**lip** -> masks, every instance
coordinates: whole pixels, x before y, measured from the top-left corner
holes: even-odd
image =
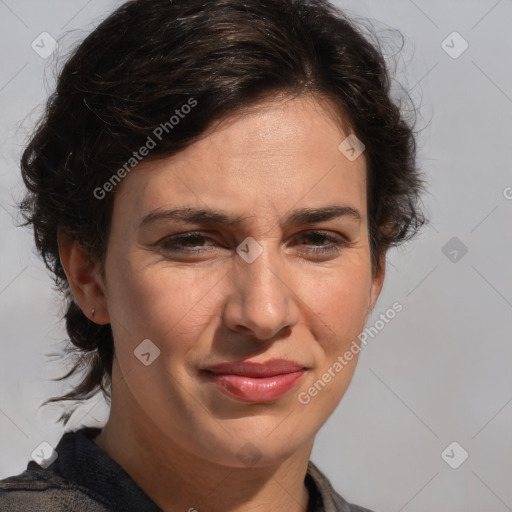
[[[201,372],[205,379],[216,384],[219,390],[233,398],[247,402],[265,402],[275,400],[284,395],[296,386],[306,370],[305,366],[292,361],[281,359],[273,359],[262,363],[245,361],[245,362],[222,363],[205,368]]]
[[[284,359],[271,359],[264,362],[247,361],[239,362],[226,362],[204,368],[204,370],[218,374],[228,374],[256,378],[272,377],[274,376],[296,372],[305,369],[305,366],[296,362]]]

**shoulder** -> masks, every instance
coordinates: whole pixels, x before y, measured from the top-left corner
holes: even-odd
[[[328,478],[324,475],[314,463],[310,460],[308,464],[308,474],[313,480],[318,493],[321,497],[321,501],[322,505],[314,509],[319,511],[346,512],[373,512],[372,510],[347,502],[341,495],[336,492]]]
[[[19,474],[8,477],[0,481],[0,511],[19,512],[107,512],[112,509],[99,501],[97,496],[89,490],[76,485],[68,481],[54,472],[42,468],[32,460],[28,465],[26,470]]]
[[[356,505],[352,504],[348,504],[348,511],[351,512],[373,512],[372,510]]]

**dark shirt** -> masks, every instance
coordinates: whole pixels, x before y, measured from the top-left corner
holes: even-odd
[[[93,440],[102,430],[97,428],[85,427],[77,431],[64,433],[56,448],[57,458],[45,468],[33,461],[29,461],[26,470],[18,475],[9,477],[0,481],[0,512],[162,512],[160,508],[148,497],[123,468],[102,450]],[[328,480],[310,460],[305,480],[310,495],[308,512],[372,512],[367,509],[349,504],[335,492]]]

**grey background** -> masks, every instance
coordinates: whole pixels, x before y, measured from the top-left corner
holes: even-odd
[[[404,308],[365,348],[349,392],[317,437],[312,458],[327,475],[336,490],[348,500],[382,512],[434,510],[476,512],[512,511],[512,345],[510,338],[512,299],[511,238],[512,184],[512,68],[511,1],[350,0],[336,2],[353,15],[372,18],[380,31],[387,25],[400,30],[407,38],[397,75],[420,108],[420,164],[426,173],[430,192],[425,201],[432,223],[415,241],[391,253],[386,284],[370,325],[397,300]],[[63,311],[46,270],[34,254],[31,232],[16,227],[15,203],[22,195],[18,164],[21,148],[54,82],[54,61],[122,2],[101,0],[0,0],[0,138],[2,145],[0,157],[0,348],[0,479],[23,471],[35,447],[44,440],[55,446],[64,431],[54,423],[60,411],[59,407],[38,408],[43,399],[65,391],[70,384],[48,381],[63,374],[62,362],[46,357],[49,352],[62,349],[65,336],[60,317]],[[70,429],[83,424],[101,426],[109,413],[104,403],[95,397],[74,414]],[[44,30],[60,42],[57,51],[45,61],[31,49],[31,42]],[[458,470],[449,467],[440,454],[455,440],[470,454]],[[469,48],[455,60],[440,45],[455,30],[469,43]],[[457,237],[456,245],[442,249],[452,237]],[[448,45],[460,48],[460,41],[448,39]],[[391,41],[391,33],[382,32]]]

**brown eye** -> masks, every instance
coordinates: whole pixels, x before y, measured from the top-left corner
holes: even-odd
[[[190,232],[192,233],[184,233],[165,238],[159,244],[159,245],[163,252],[167,253],[188,254],[195,254],[205,252],[205,248],[210,248],[213,246],[206,243],[210,242],[217,243],[213,239],[201,233]]]
[[[331,232],[319,231],[307,231],[302,233],[297,237],[300,241],[300,245],[305,245],[309,247],[305,252],[321,255],[336,254],[342,250],[342,248],[348,245],[349,241],[340,235],[337,235]]]

